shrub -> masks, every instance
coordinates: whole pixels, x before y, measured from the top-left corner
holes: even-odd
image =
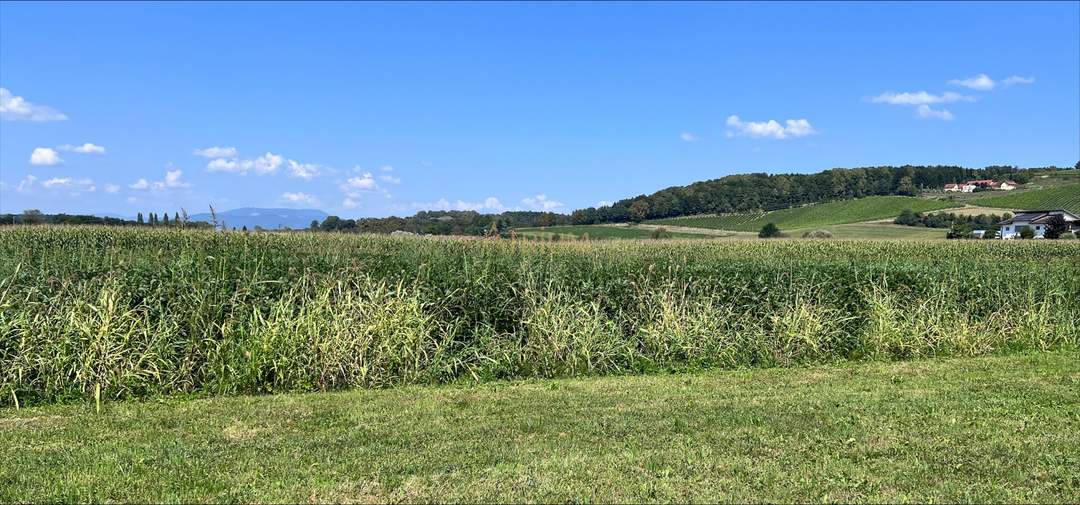
[[[673,235],[664,228],[662,227],[658,227],[653,230],[651,234],[651,239],[667,239],[672,238]]]
[[[813,230],[807,232],[803,234],[803,238],[818,239],[825,239],[832,238],[833,234],[826,230]]]
[[[761,238],[773,238],[783,236],[780,230],[774,223],[770,222],[763,226],[758,235]]]

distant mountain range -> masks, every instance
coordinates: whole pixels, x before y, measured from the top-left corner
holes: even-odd
[[[290,228],[295,229],[308,228],[313,220],[321,222],[327,218],[328,214],[320,210],[314,209],[258,208],[245,207],[226,211],[217,212],[217,220],[219,225],[223,222],[229,229],[246,227],[252,229],[257,226],[266,229]],[[211,222],[212,218],[210,213],[201,213],[188,216],[191,221],[198,221]]]

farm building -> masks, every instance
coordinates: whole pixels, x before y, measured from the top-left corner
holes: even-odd
[[[1032,210],[1019,212],[1012,217],[999,223],[1001,227],[1000,238],[1005,239],[1018,238],[1022,229],[1029,228],[1034,232],[1034,238],[1043,238],[1047,225],[1054,216],[1061,216],[1069,226],[1069,231],[1073,232],[1080,231],[1080,217],[1066,210],[1058,209],[1056,210]]]
[[[945,184],[944,189],[945,192],[956,192],[969,193],[973,192],[976,188],[976,186],[971,184],[960,184],[948,183],[950,184]]]
[[[973,189],[977,188],[1008,191],[1016,188],[1018,184],[1013,181],[1009,181],[997,182],[991,179],[981,179],[977,180],[971,180],[966,183],[967,186],[973,186]]]

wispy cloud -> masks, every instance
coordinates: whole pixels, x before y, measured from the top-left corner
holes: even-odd
[[[55,177],[44,181],[40,184],[44,189],[61,190],[67,190],[72,193],[91,192],[96,191],[96,186],[92,180],[88,178],[83,178],[79,179],[68,177]]]
[[[379,180],[392,184],[401,184],[401,178],[397,177],[388,174],[384,174],[379,176]]]
[[[539,194],[531,197],[523,198],[521,201],[526,207],[532,210],[545,211],[553,211],[565,206],[563,203],[550,199],[544,194]]]
[[[982,91],[989,91],[994,89],[1000,85],[1002,87],[1009,87],[1020,84],[1031,84],[1035,82],[1035,77],[1026,77],[1014,75],[1005,78],[999,81],[996,81],[986,74],[980,74],[975,76],[963,79],[952,79],[946,82],[951,85],[964,87],[975,90]]]
[[[686,142],[695,142],[701,139],[697,136],[688,132],[684,132],[680,134],[680,139]]]
[[[947,109],[935,109],[925,104],[917,106],[917,113],[920,118],[929,119],[938,119],[946,121],[951,121],[954,119],[954,115]]]
[[[200,149],[194,149],[194,155],[210,158],[235,158],[237,155],[237,149],[234,147],[220,147],[217,146]]]
[[[301,163],[291,159],[288,160],[290,176],[306,180],[310,180],[319,175],[320,171],[320,167],[315,164]]]
[[[975,97],[950,91],[939,94],[934,94],[924,91],[895,93],[890,91],[868,99],[870,102],[905,107],[915,107],[916,117],[924,119],[937,119],[947,121],[955,120],[955,115],[947,109],[931,107],[934,105],[961,102],[975,102]],[[979,76],[971,79],[978,79]]]
[[[50,107],[33,103],[13,94],[6,88],[0,87],[0,119],[7,121],[21,121],[40,122],[63,121],[69,119],[66,115],[59,111]]]
[[[771,120],[759,122],[743,121],[736,115],[732,115],[727,118],[726,123],[729,129],[726,133],[727,138],[738,137],[785,139],[802,137],[818,133],[806,119],[787,119],[783,125],[775,120]]]
[[[52,166],[61,164],[64,161],[62,160],[55,149],[44,147],[37,147],[32,152],[29,160],[32,165],[41,166]]]
[[[870,99],[871,102],[893,105],[910,106],[926,105],[957,102],[962,101],[975,101],[974,97],[964,95],[954,92],[946,92],[939,95],[932,94],[925,91],[919,91],[915,92],[904,92],[900,93],[890,92],[886,92]]]
[[[283,164],[284,158],[280,155],[268,152],[254,159],[226,158],[217,158],[210,161],[207,165],[207,170],[212,172],[217,171],[233,173],[241,175],[245,175],[250,172],[260,175],[273,174]]]
[[[76,146],[68,144],[62,145],[58,147],[60,150],[85,154],[97,154],[101,155],[106,154],[106,149],[102,146],[87,142],[81,145]]]
[[[498,198],[493,196],[489,196],[485,200],[478,202],[472,202],[460,200],[451,201],[445,198],[432,202],[418,203],[411,204],[412,207],[418,210],[441,210],[445,211],[449,210],[470,211],[495,213],[499,213],[507,210]]]
[[[996,85],[995,81],[985,74],[979,74],[979,75],[963,79],[950,79],[947,83],[951,85],[959,86],[981,91],[985,91],[993,89]]]
[[[178,169],[174,170],[166,170],[165,176],[163,180],[150,182],[143,178],[141,178],[129,185],[129,188],[137,190],[149,190],[160,191],[170,189],[179,189],[191,187],[191,184],[181,179],[182,175],[182,171]]]
[[[318,199],[312,195],[301,192],[285,192],[281,194],[281,199],[289,203],[316,206],[320,203]]]
[[[1019,76],[1013,75],[1015,76],[1010,76],[1002,80],[1002,84],[1007,87],[1015,85],[1021,85],[1032,84],[1036,81],[1034,77],[1027,77]]]
[[[23,178],[16,187],[16,191],[21,192],[28,192],[32,190],[38,178],[31,174],[29,174]]]

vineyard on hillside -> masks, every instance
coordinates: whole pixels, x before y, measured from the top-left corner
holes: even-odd
[[[1037,210],[1058,209],[1064,209],[1076,213],[1080,213],[1080,184],[1074,184],[1045,189],[972,199],[968,203],[975,205],[986,207]]]

